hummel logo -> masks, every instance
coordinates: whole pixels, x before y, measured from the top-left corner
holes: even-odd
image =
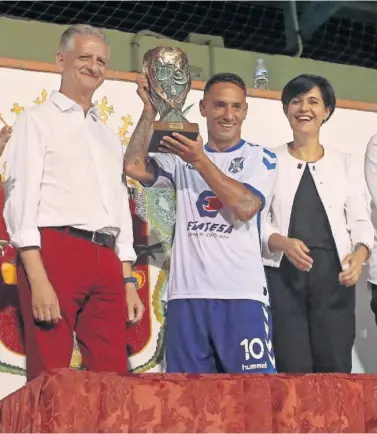
[[[248,365],[242,364],[241,369],[242,367],[242,371],[245,371],[259,369],[266,369],[267,367],[267,362],[262,363],[250,364]]]

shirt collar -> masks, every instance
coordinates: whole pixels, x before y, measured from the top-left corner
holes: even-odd
[[[293,156],[289,151],[289,146],[287,143],[285,146],[285,152],[288,157],[288,160],[294,165],[297,163],[312,165],[319,165],[323,164],[323,161],[328,159],[328,155],[330,151],[329,148],[323,147],[324,151],[323,157],[314,162],[312,161],[308,161],[302,160]]]
[[[237,150],[243,146],[245,142],[245,140],[241,139],[238,143],[227,149],[221,152],[228,153]],[[210,147],[207,142],[207,144],[205,146],[205,150],[208,152],[213,152],[211,153],[218,152]]]
[[[75,107],[80,107],[81,109],[81,106],[71,99],[65,95],[55,90],[51,92],[50,100],[62,111],[67,111],[74,108]],[[89,109],[88,113],[89,115],[89,113],[93,115],[98,119],[100,118],[100,112],[98,107],[93,104],[91,108]]]

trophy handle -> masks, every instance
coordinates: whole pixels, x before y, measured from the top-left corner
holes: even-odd
[[[176,108],[170,105],[169,105],[163,113],[161,113],[160,118],[166,121],[169,121],[169,116],[172,112],[176,112],[177,116],[174,117],[173,122],[185,122],[187,123],[188,121],[184,115]]]
[[[187,107],[183,110],[182,115],[185,116],[188,112],[194,105],[194,103],[193,103]]]

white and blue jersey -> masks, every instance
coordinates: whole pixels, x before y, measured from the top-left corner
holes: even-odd
[[[260,240],[261,212],[247,222],[238,221],[231,210],[226,208],[192,165],[171,154],[153,154],[158,167],[158,176],[153,187],[175,187],[177,198],[176,224],[167,296],[167,300],[184,299],[246,299],[259,301],[269,306],[269,298],[264,270],[262,262]],[[272,195],[277,173],[277,162],[276,155],[268,149],[241,140],[238,144],[223,152],[214,151],[206,144],[205,152],[209,159],[227,176],[243,184],[261,199],[263,207],[269,204]]]

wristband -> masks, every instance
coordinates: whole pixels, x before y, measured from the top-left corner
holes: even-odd
[[[137,278],[133,277],[127,277],[123,278],[123,284],[131,283],[135,285],[136,289],[139,289],[138,285],[138,281]]]

